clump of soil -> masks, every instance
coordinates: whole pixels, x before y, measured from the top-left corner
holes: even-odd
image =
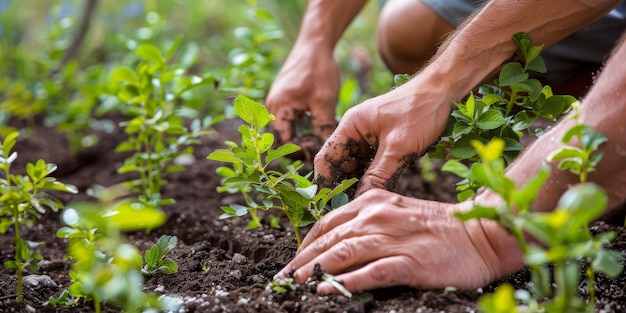
[[[145,291],[176,296],[184,302],[182,312],[447,312],[476,312],[476,300],[485,292],[492,291],[498,283],[470,291],[417,290],[399,287],[376,290],[358,294],[351,299],[341,296],[320,296],[314,293],[314,288],[301,287],[281,294],[265,289],[276,272],[289,262],[297,248],[291,228],[285,222],[280,229],[265,227],[253,230],[246,229],[247,218],[218,220],[221,205],[244,202],[238,195],[220,194],[215,191],[221,179],[214,173],[218,163],[207,160],[206,156],[214,149],[220,147],[225,139],[236,140],[236,126],[230,121],[217,126],[217,132],[195,149],[193,162],[185,172],[169,175],[163,196],[176,199],[176,204],[163,208],[169,219],[164,226],[148,234],[140,232],[126,234],[128,241],[144,251],[163,234],[177,236],[180,244],[168,255],[179,264],[179,272],[171,275],[157,274],[145,278]],[[117,175],[116,170],[126,156],[113,152],[115,146],[125,138],[121,130],[99,134],[100,142],[96,147],[77,155],[71,155],[64,137],[40,126],[36,131],[36,136],[19,142],[16,147],[18,158],[12,169],[16,171],[23,170],[26,162],[33,162],[40,158],[60,166],[54,176],[62,182],[76,185],[80,191],[78,195],[58,194],[64,203],[86,198],[85,190],[94,184],[108,186],[127,180],[129,176]],[[62,226],[58,213],[48,213],[34,228],[22,230],[26,240],[46,242],[36,250],[46,258],[40,264],[39,276],[29,276],[25,283],[23,304],[15,303],[16,278],[14,272],[4,268],[0,269],[0,312],[93,312],[89,303],[68,309],[57,309],[43,305],[49,298],[58,296],[69,285],[68,270],[71,262],[63,260],[67,243],[55,236],[56,230]],[[420,168],[411,165],[401,176],[398,186],[399,193],[425,199],[451,202],[455,201],[454,183],[458,180],[447,173],[438,173],[436,181],[430,182],[420,177]],[[615,280],[599,275],[596,279],[598,312],[616,312],[626,310],[626,276],[623,274]],[[591,226],[594,232],[612,230],[617,234],[610,247],[626,253],[626,233],[623,227],[600,222]],[[2,263],[13,256],[13,233],[0,235],[0,256]],[[528,283],[528,272],[524,270],[504,280],[524,289]],[[119,312],[106,306],[104,312]],[[613,224],[622,225],[623,219]]]

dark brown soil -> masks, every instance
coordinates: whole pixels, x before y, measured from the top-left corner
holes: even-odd
[[[247,219],[218,220],[221,204],[242,203],[240,196],[216,193],[219,178],[213,173],[218,164],[205,158],[213,149],[220,146],[224,139],[236,140],[236,126],[229,122],[218,125],[216,133],[195,149],[195,162],[184,172],[168,176],[169,182],[164,191],[164,196],[175,198],[178,203],[164,208],[169,220],[164,226],[148,234],[141,232],[127,234],[128,240],[144,251],[163,234],[179,237],[179,244],[170,256],[181,266],[179,272],[171,275],[158,274],[146,278],[145,291],[178,296],[184,303],[183,312],[477,312],[476,301],[485,292],[491,291],[497,284],[471,291],[414,290],[400,287],[377,290],[357,295],[356,299],[348,299],[342,296],[318,296],[309,285],[284,294],[268,292],[265,288],[275,273],[292,258],[296,250],[295,240],[286,223],[281,230],[266,227],[255,230],[246,230]],[[17,171],[24,168],[24,164],[42,158],[60,167],[53,176],[63,182],[76,185],[81,191],[78,195],[58,194],[64,202],[87,198],[84,191],[94,184],[109,186],[129,178],[116,174],[116,169],[125,157],[112,151],[125,135],[119,130],[112,134],[102,134],[98,147],[72,156],[63,137],[48,129],[39,128],[34,137],[19,142],[15,149],[20,153],[13,169]],[[55,309],[42,305],[51,297],[58,296],[69,283],[67,272],[71,264],[63,259],[66,243],[55,236],[56,230],[62,226],[57,212],[46,215],[33,229],[23,229],[27,240],[47,242],[37,250],[45,257],[38,274],[48,276],[55,284],[33,286],[26,282],[24,304],[15,303],[15,273],[4,268],[0,269],[0,312],[92,312],[91,304],[69,309]],[[454,185],[456,178],[440,173],[435,183],[421,179],[418,167],[409,167],[399,180],[399,192],[420,198],[455,202]],[[626,278],[623,273],[617,280],[597,277],[598,312],[626,312]],[[615,230],[617,235],[612,247],[625,253],[626,233],[623,228],[602,223],[593,226],[595,230]],[[12,232],[0,236],[0,258],[3,263],[13,255]],[[522,289],[528,282],[527,272],[523,270],[506,280]],[[107,306],[104,312],[118,312]]]

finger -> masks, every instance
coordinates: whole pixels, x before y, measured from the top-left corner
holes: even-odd
[[[394,256],[383,258],[370,263],[362,267],[346,273],[334,276],[335,281],[342,283],[348,291],[355,292],[393,286],[410,285],[414,274],[415,268],[407,257],[401,256]],[[337,294],[340,292],[328,282],[321,282],[317,288],[317,292],[321,294]]]
[[[295,115],[294,111],[291,107],[287,106],[280,106],[274,114],[275,118],[271,123],[271,125],[278,137],[281,143],[285,143],[290,142],[294,135],[294,125]]]
[[[312,123],[313,129],[315,133],[321,141],[321,142],[325,142],[331,135],[337,126],[337,122],[335,116],[335,110],[333,105],[328,105],[325,103],[321,103],[316,105],[312,105],[310,110],[312,117]],[[336,101],[330,102],[335,103]]]
[[[302,265],[307,263],[318,254],[322,253],[327,250],[330,246],[337,242],[338,239],[330,240],[330,237],[322,240],[323,244],[318,244],[314,247],[310,247],[321,237],[326,236],[329,232],[353,219],[357,214],[357,210],[351,209],[355,206],[350,203],[345,206],[340,210],[336,210],[331,212],[315,223],[304,239],[293,260],[287,264],[284,268],[277,273],[276,276],[281,277],[287,277],[292,271],[301,267]]]
[[[314,162],[315,173],[314,182],[322,188],[325,187],[333,188],[343,180],[361,176],[374,155],[375,149],[375,138],[361,135],[351,123],[347,123],[341,122],[336,130],[324,144],[322,148],[315,157]]]
[[[404,149],[398,149],[396,144],[392,148],[393,140],[381,141],[375,156],[362,177],[355,196],[358,196],[371,189],[378,188],[393,191],[397,188],[398,182],[401,172],[419,157],[418,152],[408,152]]]
[[[310,249],[303,251],[303,257],[311,260],[296,270],[293,276],[296,282],[303,282],[313,274],[315,264],[320,264],[324,272],[332,274],[345,272],[347,270],[360,266],[376,259],[384,257],[389,254],[395,254],[395,250],[386,239],[386,236],[377,234],[364,236],[359,236],[357,228],[348,226],[349,230],[346,231],[346,235],[339,238],[335,235],[338,232],[332,232],[322,237],[312,245]],[[385,248],[381,249],[384,243]]]

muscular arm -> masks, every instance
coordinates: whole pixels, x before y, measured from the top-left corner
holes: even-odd
[[[473,18],[469,18],[459,29],[447,39],[427,69],[445,76],[451,93],[452,100],[457,100],[463,97],[486,77],[495,71],[507,60],[513,56],[517,48],[512,39],[513,35],[519,32],[527,32],[535,45],[544,44],[546,49],[568,36],[601,18],[622,1],[616,0],[590,1],[581,0],[567,1],[519,0],[521,1],[491,0]]]
[[[461,99],[471,90],[513,56],[517,48],[512,38],[515,33],[528,32],[535,43],[550,46],[606,14],[620,1],[610,0],[596,1],[490,0],[486,6],[451,35],[428,65],[407,83],[381,96],[370,99],[348,111],[337,128],[316,157],[316,181],[321,185],[331,186],[345,178],[362,176],[357,194],[376,188],[394,190],[399,172],[419,156],[428,147],[437,140],[445,127],[452,103]]]

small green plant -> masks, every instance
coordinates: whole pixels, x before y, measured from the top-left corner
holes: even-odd
[[[68,252],[66,257],[73,261],[69,274],[72,282],[59,298],[49,300],[48,304],[53,306],[70,307],[79,303],[89,301],[93,302],[95,312],[101,312],[104,303],[128,312],[140,312],[146,308],[168,309],[164,307],[170,302],[151,294],[143,293],[143,261],[141,255],[136,247],[126,242],[121,232],[128,230],[136,230],[137,226],[127,228],[128,224],[117,221],[143,219],[142,226],[144,230],[159,227],[163,217],[146,218],[147,214],[135,215],[132,201],[115,200],[117,196],[127,193],[116,185],[110,189],[99,188],[94,192],[100,202],[82,201],[68,204],[61,217],[66,225],[57,231],[57,237],[68,239]],[[162,245],[167,251],[176,242],[175,237],[163,236],[157,244],[157,252],[146,252],[146,266],[151,268],[155,265],[154,271],[165,270],[161,266],[167,263],[167,270],[172,268],[170,263],[174,262],[163,260]]]
[[[156,46],[148,44],[139,45],[135,51],[140,60],[135,70],[125,67],[121,67],[115,70],[112,76],[112,81],[122,83],[121,88],[117,94],[118,99],[128,105],[126,112],[132,119],[121,123],[129,137],[116,148],[117,152],[133,152],[118,170],[119,173],[137,173],[140,178],[126,182],[132,191],[137,193],[140,203],[152,206],[160,206],[174,203],[174,199],[161,199],[161,187],[167,183],[163,176],[167,173],[182,171],[185,166],[174,164],[175,159],[193,152],[192,145],[199,144],[199,137],[209,134],[209,127],[219,119],[208,116],[202,120],[196,119],[191,122],[189,127],[185,126],[189,111],[181,105],[185,94],[201,86],[211,85],[215,82],[212,77],[187,77],[183,69],[167,65],[181,42],[180,37],[164,56]]]
[[[525,62],[511,62],[504,65],[493,85],[487,84],[478,88],[478,96],[471,92],[464,102],[457,102],[449,120],[448,125],[441,139],[428,153],[434,159],[445,159],[477,161],[479,158],[471,142],[476,141],[487,143],[493,138],[501,138],[505,144],[503,156],[506,163],[512,161],[523,149],[519,139],[525,134],[532,135],[531,128],[532,123],[539,119],[554,121],[570,108],[571,104],[577,101],[574,97],[567,95],[554,95],[550,86],[543,86],[538,79],[529,78],[531,71],[543,73],[546,71],[544,60],[539,56],[543,46],[533,46],[527,34],[518,32],[513,38],[518,45]],[[477,186],[463,180],[457,187],[459,200],[464,200],[472,197],[475,193]]]
[[[481,161],[474,164],[469,168],[457,161],[447,162],[445,169],[487,188],[500,196],[504,201],[503,205],[496,207],[488,207],[476,205],[468,212],[456,214],[462,221],[477,218],[493,220],[509,231],[516,239],[523,253],[525,262],[531,270],[532,288],[532,297],[527,297],[526,305],[530,306],[535,300],[539,303],[538,308],[547,312],[584,312],[593,306],[593,302],[587,304],[577,296],[577,288],[579,280],[579,261],[584,261],[588,263],[590,271],[602,273],[610,277],[616,277],[622,269],[619,261],[620,253],[602,248],[615,235],[609,232],[593,237],[587,230],[587,225],[604,212],[608,198],[602,189],[593,184],[584,183],[571,188],[561,197],[555,210],[548,213],[534,212],[531,205],[549,173],[549,167],[544,167],[522,187],[516,187],[514,182],[505,175],[505,163],[501,156],[505,147],[505,142],[500,139],[495,139],[486,145],[477,141],[473,142]],[[500,297],[511,294],[505,290],[497,295],[485,300],[483,304],[485,308],[502,306],[487,302],[502,301]],[[546,247],[528,243],[524,236],[526,232]],[[552,288],[552,279],[547,264],[553,264],[553,274],[556,290]],[[486,308],[486,312],[502,312],[498,310],[490,311]],[[514,298],[510,298],[511,302],[516,303]],[[588,279],[594,278],[588,275]]]
[[[270,86],[269,82],[275,77],[276,72],[275,59],[279,49],[273,44],[283,38],[283,32],[278,26],[272,13],[262,8],[256,0],[248,0],[249,8],[245,15],[249,26],[238,26],[233,33],[237,46],[228,52],[229,67],[223,70],[226,78],[222,83],[219,89],[225,92],[245,95],[252,98],[264,98]]]
[[[37,269],[37,262],[43,259],[41,255],[32,251],[29,243],[22,238],[21,231],[22,225],[31,228],[46,211],[46,208],[56,212],[63,207],[62,202],[44,191],[52,190],[77,193],[76,187],[68,184],[64,184],[49,176],[57,169],[55,164],[47,164],[41,159],[34,164],[30,163],[26,164],[26,175],[13,174],[10,169],[11,165],[17,159],[17,152],[11,152],[17,141],[18,133],[12,132],[6,136],[0,144],[0,170],[4,177],[0,178],[0,234],[4,234],[12,228],[14,235],[15,254],[14,259],[4,263],[4,267],[16,270],[17,280],[17,301],[22,302],[22,276],[24,271],[29,268],[35,273]]]
[[[237,115],[246,123],[239,128],[242,139],[241,145],[230,141],[226,143],[231,149],[217,149],[207,157],[212,160],[230,163],[233,167],[222,167],[218,168],[218,174],[225,178],[219,190],[232,193],[239,192],[244,196],[246,205],[233,204],[221,207],[224,213],[220,218],[225,218],[250,214],[251,220],[247,227],[254,228],[261,226],[261,220],[256,211],[261,210],[277,209],[283,211],[293,227],[298,245],[301,243],[299,227],[305,226],[314,222],[330,210],[348,202],[347,195],[343,192],[358,180],[354,179],[344,181],[334,189],[324,188],[318,191],[318,186],[314,184],[307,178],[297,172],[303,165],[298,161],[288,165],[285,173],[269,168],[272,162],[301,149],[297,145],[288,143],[272,149],[274,142],[274,134],[267,132],[263,134],[262,129],[274,118],[263,105],[243,96],[235,98],[234,108]],[[259,203],[250,196],[251,192],[257,192],[262,195]]]
[[[581,145],[580,147],[568,146],[562,148],[549,155],[548,161],[559,161],[558,169],[567,170],[579,176],[581,182],[586,182],[588,173],[593,171],[604,155],[601,153],[597,152],[598,147],[603,143],[607,141],[607,137],[600,133],[595,131],[587,125],[578,123],[567,131],[562,138],[563,143],[569,144],[574,137]],[[576,120],[579,117],[578,102],[572,107],[574,108],[572,118]]]
[[[173,259],[164,257],[177,246],[178,241],[176,236],[163,235],[158,240],[151,248],[146,251],[144,255],[145,263],[141,271],[144,275],[150,275],[160,271],[166,274],[172,274],[178,272],[178,264]]]

